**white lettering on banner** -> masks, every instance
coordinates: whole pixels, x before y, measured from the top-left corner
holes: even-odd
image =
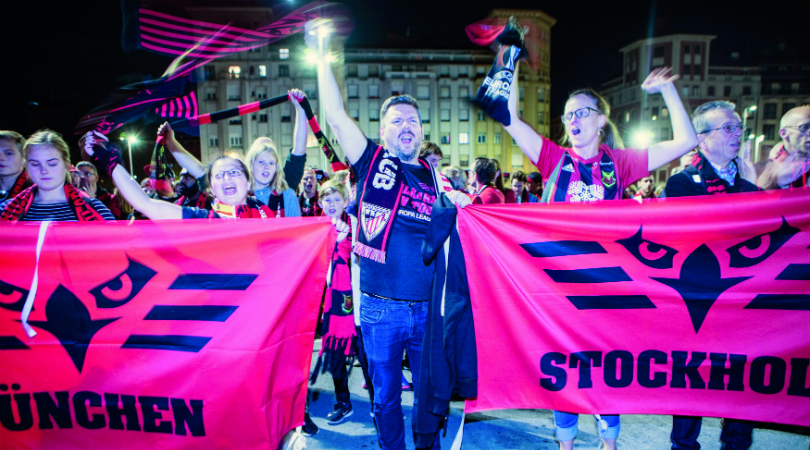
[[[389,190],[394,186],[395,180],[395,172],[398,168],[396,164],[392,161],[388,159],[383,159],[379,165],[379,172],[375,176],[372,182],[374,188],[380,189]]]

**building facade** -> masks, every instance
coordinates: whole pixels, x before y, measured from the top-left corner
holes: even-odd
[[[647,95],[640,87],[653,68],[672,67],[672,75],[680,76],[675,84],[688,113],[701,104],[716,100],[727,100],[735,103],[742,117],[746,108],[750,111],[758,105],[761,80],[758,66],[723,66],[711,64],[711,42],[716,36],[679,34],[636,41],[620,50],[623,56],[623,67],[621,76],[602,84],[602,94],[612,107],[612,118],[618,128],[626,146],[643,147],[673,138],[669,114],[661,94]],[[677,160],[654,171],[657,183],[664,183],[669,176],[671,168],[680,165]],[[750,114],[746,125],[751,129],[756,129],[756,114]]]
[[[781,141],[779,134],[781,117],[792,108],[803,105],[810,105],[810,63],[804,64],[770,64],[760,66],[759,71],[762,78],[762,86],[757,109],[757,120],[752,131],[760,143],[756,156],[757,160],[767,159],[773,146]]]
[[[333,43],[334,58],[333,69],[343,92],[344,105],[348,114],[356,121],[366,136],[380,142],[380,106],[391,95],[408,94],[418,99],[425,138],[439,144],[444,154],[443,164],[469,168],[476,157],[482,156],[499,159],[503,172],[535,170],[501,125],[473,107],[471,102],[490,68],[494,55],[491,50],[439,50],[345,49]],[[201,114],[235,107],[239,105],[286,94],[290,88],[304,89],[314,112],[318,111],[316,65],[307,61],[303,44],[282,42],[289,45],[267,46],[216,60],[199,69],[197,92]],[[226,152],[245,153],[255,139],[264,135],[273,138],[284,158],[293,143],[294,109],[288,102],[265,110],[200,127],[201,160],[207,162]],[[549,131],[549,75],[550,29],[555,20],[539,11],[510,11],[494,10],[491,17],[516,16],[536,34],[541,47],[535,67],[521,64],[520,77],[519,108],[524,120],[546,136]],[[324,161],[311,132],[307,152],[307,165],[323,168]],[[343,154],[324,120],[318,120],[338,153]]]

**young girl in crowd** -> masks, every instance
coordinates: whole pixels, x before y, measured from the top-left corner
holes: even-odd
[[[34,184],[21,192],[15,197],[5,203],[0,214],[0,221],[89,221],[116,220],[102,202],[89,196],[72,185],[68,168],[71,167],[68,145],[59,134],[50,130],[40,130],[26,140],[23,150],[27,172]]]
[[[562,119],[565,129],[563,144],[571,147],[563,147],[538,134],[533,128],[521,120],[517,112],[518,73],[516,69],[508,103],[511,123],[506,129],[547,181],[541,202],[584,202],[621,199],[625,188],[659,167],[683,155],[697,145],[697,136],[673,83],[677,76],[669,77],[670,68],[660,68],[652,71],[640,88],[650,94],[661,93],[669,111],[674,136],[672,140],[657,143],[646,149],[620,149],[623,145],[615,126],[609,119],[610,107],[602,97],[590,89],[582,89],[572,93],[566,103]],[[555,434],[563,450],[572,449],[577,432],[577,414],[555,411]],[[600,436],[608,449],[615,449],[620,427],[619,415],[603,415],[599,421]]]
[[[251,146],[246,157],[248,164],[252,171],[253,179],[251,188],[254,196],[276,213],[277,217],[300,217],[301,213],[295,191],[289,187],[286,181],[284,172],[278,169],[279,155],[271,138],[262,137],[257,139]],[[305,148],[306,130],[301,134],[296,129],[296,146],[299,136],[303,134],[303,145]],[[302,108],[297,102],[293,102],[298,108]],[[307,122],[301,121],[305,127]]]

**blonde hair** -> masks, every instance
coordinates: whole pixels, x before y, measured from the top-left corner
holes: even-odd
[[[342,171],[335,172],[331,178],[333,180],[335,180],[341,183],[345,183],[350,173],[349,170],[340,170]]]
[[[344,183],[334,178],[327,181],[319,187],[319,197],[322,198],[335,193],[339,193],[345,201],[349,198],[348,189]]]
[[[269,137],[261,137],[256,139],[249,149],[246,157],[249,170],[252,172],[255,160],[264,152],[270,152],[276,163],[276,169],[274,177],[270,181],[268,187],[272,187],[279,194],[289,189],[282,169],[279,155],[274,142]],[[255,173],[252,177],[254,185],[256,182]],[[254,190],[251,184],[251,190]]]
[[[71,181],[71,177],[69,169],[71,165],[69,148],[67,144],[60,134],[54,131],[47,129],[42,129],[31,135],[25,142],[23,149],[23,154],[27,162],[31,147],[39,145],[52,147],[58,151],[65,166],[65,182],[69,184]]]

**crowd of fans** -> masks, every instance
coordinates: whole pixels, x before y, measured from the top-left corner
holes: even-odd
[[[160,126],[157,135],[182,169],[176,177],[169,169],[163,178],[135,182],[122,163],[121,156],[102,133],[89,132],[78,143],[86,160],[72,166],[67,142],[55,131],[41,130],[26,138],[13,131],[0,131],[0,221],[65,221],[328,216],[339,233],[325,298],[322,326],[323,348],[318,368],[334,375],[337,404],[326,420],[335,425],[351,415],[346,366],[352,358],[359,358],[373,404],[382,448],[403,448],[402,412],[399,399],[403,350],[407,349],[416,384],[421,350],[419,331],[394,329],[408,315],[425,324],[432,271],[423,272],[418,240],[429,226],[431,205],[443,194],[456,205],[555,202],[577,202],[719,194],[806,186],[810,164],[810,106],[792,108],[782,119],[779,133],[782,139],[769,160],[753,166],[750,161],[750,141],[732,102],[713,101],[696,108],[690,119],[666,70],[654,70],[641,88],[651,94],[662,93],[670,113],[675,138],[644,149],[625,149],[610,119],[610,107],[600,95],[588,89],[574,92],[568,99],[563,117],[566,134],[559,146],[518,118],[515,85],[508,105],[512,123],[505,127],[538,171],[502,173],[498,159],[477,158],[469,170],[442,164],[443,152],[437,144],[423,140],[417,102],[409,96],[392,97],[383,104],[380,115],[382,146],[366,138],[345,112],[331,69],[327,63],[319,81],[330,125],[345,152],[351,169],[330,175],[306,165],[306,121],[299,103],[304,93],[295,89],[289,94],[296,111],[295,144],[283,164],[276,144],[268,137],[257,138],[243,159],[223,155],[206,166],[180,145],[168,123]],[[403,205],[384,243],[376,241],[379,230],[358,232],[357,218],[385,209],[386,205]],[[700,431],[700,417],[675,417],[672,432],[673,448],[694,448]],[[556,434],[563,448],[572,448],[577,432],[575,414],[555,411]],[[751,441],[751,424],[727,420],[723,433],[737,439],[726,441],[726,448],[749,448]],[[599,418],[602,440],[613,449],[620,430],[619,416],[604,415]],[[680,164],[665,183],[657,183],[652,171],[680,157]],[[313,435],[318,429],[308,420],[305,432]],[[113,182],[115,189],[104,189],[102,181]],[[361,263],[363,268],[359,277],[352,274]]]

